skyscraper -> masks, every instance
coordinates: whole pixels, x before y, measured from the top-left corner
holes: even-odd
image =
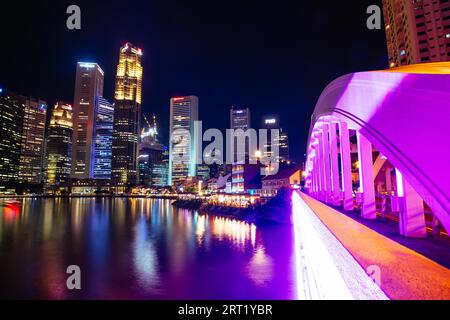
[[[406,0],[383,0],[383,6],[389,61],[389,67],[396,67],[405,65],[428,62],[450,61],[450,1],[422,0],[418,1]]]
[[[289,163],[290,161],[289,142],[288,133],[283,131],[282,132],[282,128],[280,132],[279,143],[279,152],[280,162]]]
[[[242,129],[245,132],[251,128],[251,114],[249,108],[238,108],[232,107],[230,111],[230,128],[236,130]],[[244,154],[239,154],[239,149],[237,145],[237,141],[241,139],[238,138],[245,138],[245,134],[236,134],[234,144],[234,156],[237,157],[232,159],[244,159],[247,163],[249,159],[249,142],[247,138],[245,141],[245,149]]]
[[[153,117],[153,124],[150,124],[144,116],[144,117],[147,122],[147,127],[142,130],[140,146],[139,157],[139,176],[140,184],[147,186],[153,186],[153,177],[156,164],[157,165],[162,164],[163,156],[164,146],[158,142],[157,138],[157,134],[156,117]]]
[[[94,153],[95,141],[96,105],[98,97],[103,96],[104,71],[95,63],[78,62],[77,66],[75,88],[73,114],[73,153],[72,178],[81,179],[90,179],[94,177],[94,162],[93,157]]]
[[[0,117],[1,121],[0,130],[0,193],[15,193],[15,186],[18,181],[20,158],[22,135],[22,124],[24,113],[24,109],[20,101],[16,95],[6,90],[0,89]]]
[[[22,131],[19,176],[19,181],[27,185],[40,185],[43,181],[43,162],[45,142],[46,112],[47,108],[47,104],[45,101],[24,97],[21,98],[24,112]]]
[[[171,98],[170,103],[170,149],[169,154],[170,158],[169,163],[169,183],[172,185],[177,185],[185,181],[187,177],[196,177],[196,156],[197,150],[194,132],[194,122],[198,120],[198,97],[194,96],[185,96],[181,97]]]
[[[95,126],[94,137],[94,179],[111,179],[112,148],[113,124],[114,114],[114,107],[110,102],[102,97],[98,97],[96,104]]]
[[[46,145],[46,152],[45,193],[50,194],[57,194],[63,192],[67,192],[70,186],[70,180],[72,157],[72,145],[73,121],[72,106],[61,102],[58,102],[53,109],[50,121]]]
[[[143,70],[141,64],[142,50],[127,42],[120,50],[119,63],[117,69],[115,95],[114,121],[113,134],[112,157],[112,170],[111,177],[113,185],[122,188],[129,184],[136,184],[138,177],[138,161],[141,109],[142,82]]]
[[[234,139],[233,146],[233,163],[231,167],[232,177],[231,175],[232,183],[232,191],[235,193],[241,193],[245,191],[245,186],[244,175],[245,165],[250,160],[250,148],[249,141],[246,137],[245,132],[251,128],[251,114],[249,108],[238,108],[232,107],[230,111],[230,128],[234,130],[242,130],[242,132],[236,132],[233,138]],[[245,149],[242,155],[240,152],[243,149],[238,147],[238,141],[244,141],[245,138]]]

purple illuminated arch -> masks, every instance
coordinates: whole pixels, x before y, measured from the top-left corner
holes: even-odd
[[[364,72],[346,75],[332,82],[323,92],[317,103],[312,119],[308,147],[308,157],[313,154],[312,137],[319,129],[321,121],[325,118],[346,122],[350,129],[359,130],[402,174],[432,209],[447,230],[450,230],[450,63],[432,63],[411,66],[385,71]]]

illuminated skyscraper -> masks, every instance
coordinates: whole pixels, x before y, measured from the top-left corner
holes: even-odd
[[[233,147],[233,164],[231,168],[232,176],[232,191],[235,193],[241,193],[245,191],[244,174],[245,164],[248,164],[250,157],[250,148],[249,141],[246,137],[245,132],[251,128],[251,114],[249,108],[238,108],[232,107],[230,111],[230,128],[234,130],[243,130],[240,133],[236,132],[234,138]],[[245,141],[245,149],[243,155],[241,152],[242,148],[239,148],[238,143],[240,141]]]
[[[114,113],[114,107],[110,102],[102,97],[98,97],[96,104],[95,129],[94,136],[94,179],[111,179],[112,146],[113,125]]]
[[[46,148],[46,153],[45,192],[48,194],[57,194],[63,192],[67,192],[70,185],[70,180],[72,157],[72,145],[73,121],[72,106],[61,102],[58,102],[53,109],[48,132]]]
[[[143,69],[141,65],[142,50],[128,43],[120,49],[119,63],[117,69],[115,95],[114,121],[113,134],[112,157],[112,170],[111,177],[113,185],[124,188],[127,185],[136,184],[138,179],[138,162],[141,108],[142,83]]]
[[[73,115],[73,153],[72,178],[81,179],[90,179],[94,177],[94,157],[95,140],[94,136],[95,132],[96,116],[96,104],[98,97],[103,96],[104,71],[95,63],[78,62],[77,66],[75,88]]]
[[[22,134],[22,122],[24,114],[24,109],[17,96],[12,93],[2,89],[0,89],[0,117],[1,121],[0,130],[0,193],[15,193],[15,185],[18,181]]]
[[[251,128],[251,114],[249,108],[238,108],[232,107],[230,111],[230,120],[231,124],[230,128],[236,130],[242,129],[245,132]],[[239,149],[237,145],[237,141],[240,141],[239,137],[244,138],[245,134],[238,135],[238,133],[235,138],[234,145],[234,151],[236,159],[244,159],[247,163],[249,159],[249,142],[247,138],[245,141],[245,149],[244,154],[239,154]]]
[[[157,165],[162,164],[163,156],[164,146],[158,142],[157,138],[157,134],[156,117],[153,117],[153,122],[154,123],[150,124],[144,115],[147,125],[142,131],[141,138],[139,156],[139,176],[140,184],[146,186],[153,186],[153,177],[156,164]]]
[[[187,96],[183,97],[178,97],[170,99],[170,124],[169,179],[169,184],[173,185],[177,185],[185,181],[189,177],[196,177],[196,156],[197,150],[194,129],[194,122],[198,120],[198,97],[194,96]]]
[[[47,103],[44,101],[23,97],[22,100],[22,105],[24,110],[24,114],[22,130],[22,136],[20,160],[19,179],[20,183],[37,185],[43,182],[43,163],[45,140],[46,117]]]
[[[276,157],[279,163],[287,163],[290,161],[289,148],[289,144],[288,133],[283,130],[280,124],[280,120],[278,115],[272,115],[263,117],[262,129],[268,129],[267,142],[264,146],[264,150],[262,150],[264,157]],[[278,130],[278,138],[273,137],[273,144],[272,141],[272,130]]]
[[[383,7],[385,23],[385,27],[390,67],[428,62],[450,61],[450,2],[445,0],[440,1],[432,0],[383,0]]]

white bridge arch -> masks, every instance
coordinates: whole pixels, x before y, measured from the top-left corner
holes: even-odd
[[[380,152],[380,156],[388,160],[397,171],[397,191],[402,208],[400,229],[404,235],[423,237],[425,230],[422,199],[428,204],[447,231],[450,231],[450,63],[431,63],[404,67],[383,71],[364,72],[351,74],[341,77],[331,83],[323,92],[317,103],[312,119],[307,150],[306,173],[306,189],[313,197],[334,205],[343,204],[345,210],[353,210],[352,178],[350,156],[349,130],[356,130],[359,164],[359,178],[362,195],[361,216],[371,219],[376,218],[375,204],[374,167],[380,165],[372,159],[372,147]]]

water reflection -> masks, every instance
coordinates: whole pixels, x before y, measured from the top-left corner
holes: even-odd
[[[1,216],[0,223],[0,298],[39,298],[62,299],[70,298],[105,299],[295,299],[295,279],[291,227],[268,227],[260,228],[245,222],[173,208],[169,200],[139,199],[106,199],[84,198],[80,199],[26,199],[15,202],[0,201]],[[82,271],[82,290],[75,292],[66,290],[66,268],[72,264],[79,265]]]

